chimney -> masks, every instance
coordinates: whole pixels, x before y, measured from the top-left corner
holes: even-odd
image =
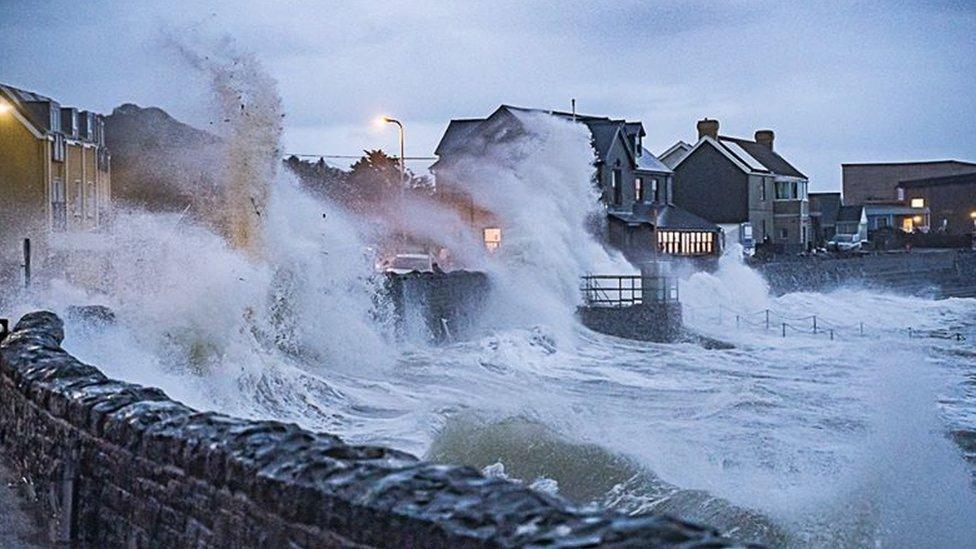
[[[774,136],[774,132],[771,130],[757,130],[754,135],[756,142],[760,144],[765,146],[771,150],[773,150]]]
[[[715,139],[718,139],[719,123],[717,120],[713,120],[705,118],[697,122],[697,128],[699,136],[699,139],[707,135]]]

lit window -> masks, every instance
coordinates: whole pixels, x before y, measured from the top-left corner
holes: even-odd
[[[925,206],[925,202],[923,198],[915,198],[911,199],[911,207],[914,208],[924,208]]]
[[[493,252],[499,248],[501,241],[501,228],[486,228],[483,232],[485,248]]]
[[[620,205],[622,201],[622,192],[621,179],[622,177],[621,170],[615,168],[612,172],[612,180],[613,204]]]

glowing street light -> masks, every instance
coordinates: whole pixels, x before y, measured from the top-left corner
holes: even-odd
[[[4,102],[0,102],[0,114],[4,114],[10,110],[11,110],[11,106],[8,103]]]
[[[401,188],[405,184],[404,143],[404,128],[402,123],[395,119],[385,116],[381,116],[377,118],[377,124],[380,125],[384,123],[392,123],[398,126],[400,152],[399,160],[400,182]]]

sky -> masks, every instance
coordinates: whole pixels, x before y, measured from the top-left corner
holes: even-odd
[[[356,155],[367,149],[398,150],[396,128],[373,123],[379,113],[397,117],[405,124],[407,156],[431,156],[450,118],[485,117],[501,104],[567,110],[575,97],[579,112],[642,121],[647,132],[644,145],[657,155],[678,140],[697,140],[695,122],[705,116],[720,120],[722,134],[751,138],[756,129],[774,129],[776,150],[810,177],[813,191],[839,190],[841,163],[941,159],[976,160],[976,2],[769,2],[761,1],[603,2],[495,1],[309,2],[113,2],[94,0],[82,3],[0,0],[0,82],[49,95],[64,104],[107,113],[122,102],[161,107],[185,122],[204,126],[200,87],[165,44],[174,40],[230,40],[241,50],[254,53],[278,83],[285,109],[285,153]]]

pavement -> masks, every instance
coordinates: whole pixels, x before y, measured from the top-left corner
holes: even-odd
[[[0,462],[0,548],[7,549],[39,549],[51,546],[45,542],[46,536],[42,527],[36,519],[31,516],[31,505],[23,495],[23,486],[15,475]]]

